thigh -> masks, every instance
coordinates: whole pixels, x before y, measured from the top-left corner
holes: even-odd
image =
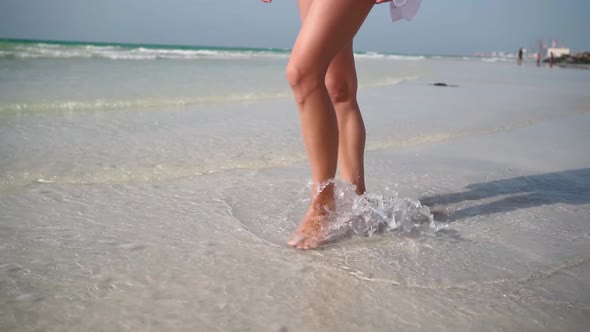
[[[374,0],[299,0],[300,13],[302,20],[302,26],[292,51],[292,58],[296,60],[301,68],[319,66],[326,70],[332,61],[339,55],[337,63],[346,64],[343,68],[354,69],[354,63],[350,66],[352,58],[352,39],[364,21],[374,4]],[[338,69],[342,65],[336,65]],[[338,54],[343,51],[342,55]]]
[[[298,0],[298,4],[300,16],[300,18],[302,22],[304,21],[308,11],[309,7],[314,0]]]
[[[326,76],[326,83],[339,84],[350,85],[350,87],[356,91],[357,79],[353,49],[353,42],[351,41],[341,49],[333,59],[330,64]]]
[[[332,60],[329,66],[326,76],[326,82],[334,83],[335,84],[339,82],[346,82],[349,84],[353,83],[353,87],[356,91],[357,77],[353,52],[353,44],[352,40],[340,50]],[[298,3],[301,21],[304,21],[311,3],[315,0],[298,0]]]

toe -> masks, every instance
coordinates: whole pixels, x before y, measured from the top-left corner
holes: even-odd
[[[305,239],[305,235],[301,233],[297,233],[292,236],[292,237],[288,242],[289,245],[292,246],[297,246]]]

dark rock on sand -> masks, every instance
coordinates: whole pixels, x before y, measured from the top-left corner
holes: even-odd
[[[432,86],[447,87],[458,87],[458,85],[447,84],[447,83],[442,82],[439,82],[431,84]]]

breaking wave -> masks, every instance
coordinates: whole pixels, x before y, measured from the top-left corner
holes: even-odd
[[[287,57],[290,51],[283,49],[226,48],[222,47],[200,47],[178,46],[135,45],[123,44],[101,44],[79,43],[37,42],[9,41],[0,41],[0,58],[10,58],[25,59],[38,58],[61,59],[81,59],[94,58],[114,60],[155,60],[159,59],[182,60],[221,59],[247,59],[255,57]]]

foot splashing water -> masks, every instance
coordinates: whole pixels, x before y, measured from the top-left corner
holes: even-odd
[[[415,233],[433,231],[439,229],[428,207],[424,206],[417,200],[399,197],[397,193],[393,192],[382,195],[378,194],[366,193],[360,196],[356,194],[354,186],[337,180],[335,187],[336,210],[333,221],[327,230],[328,241],[334,241],[340,238],[356,235],[366,237],[389,232]]]
[[[362,195],[356,194],[354,185],[339,181],[332,181],[322,187],[333,184],[334,190],[334,208],[326,217],[329,221],[320,222],[319,236],[319,243],[324,244],[331,243],[355,236],[368,237],[389,232],[395,232],[415,235],[424,232],[434,232],[442,226],[435,222],[429,208],[421,205],[420,201],[409,198],[402,198],[395,192],[383,194],[376,194],[366,193]]]

